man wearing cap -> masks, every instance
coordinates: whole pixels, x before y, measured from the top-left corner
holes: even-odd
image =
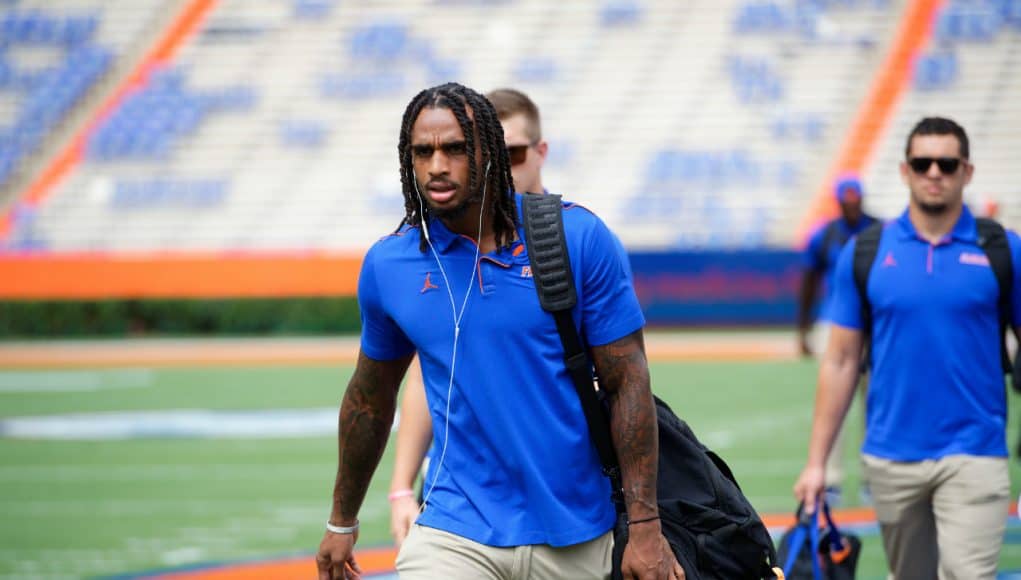
[[[834,184],[834,195],[840,207],[842,215],[824,224],[813,233],[804,252],[804,272],[799,295],[798,312],[798,336],[801,353],[805,356],[812,356],[814,352],[825,349],[829,326],[823,316],[813,328],[813,317],[820,285],[824,287],[823,298],[818,312],[825,313],[832,298],[834,268],[841,250],[848,240],[875,222],[875,218],[865,213],[862,207],[864,192],[860,179],[855,175],[846,174],[839,177]],[[843,453],[831,453],[826,468],[826,479],[827,499],[833,504],[839,503],[843,476]],[[834,445],[835,450],[842,449],[840,434]],[[813,340],[809,340],[810,332]]]

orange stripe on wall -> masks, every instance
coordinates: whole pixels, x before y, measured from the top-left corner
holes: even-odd
[[[234,254],[97,254],[0,256],[0,299],[56,299],[163,298],[301,297],[354,296],[362,258],[348,255]]]
[[[87,139],[98,126],[120,103],[130,91],[144,84],[150,71],[172,58],[190,35],[196,31],[203,20],[216,4],[216,0],[191,0],[182,10],[131,74],[126,77],[107,100],[98,108],[96,113],[83,129],[74,135],[68,145],[60,151],[23,193],[20,197],[24,203],[39,204],[58,182],[69,174],[82,159]],[[0,218],[0,239],[6,238],[12,226],[9,209]]]
[[[809,208],[800,223],[796,237],[799,246],[803,246],[812,230],[821,223],[839,215],[839,208],[832,191],[832,185],[835,178],[842,173],[862,173],[874,152],[884,129],[888,126],[895,108],[908,86],[915,58],[928,42],[935,19],[944,0],[909,0],[891,49],[873,81],[868,94],[856,115],[840,150]]]

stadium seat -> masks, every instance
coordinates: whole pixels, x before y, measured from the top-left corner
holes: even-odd
[[[605,0],[599,10],[599,16],[600,22],[603,27],[611,27],[633,25],[639,22],[643,15],[642,5],[636,0]]]
[[[958,76],[958,62],[955,52],[942,52],[924,55],[918,58],[915,64],[914,79],[914,87],[919,90],[935,90],[945,88],[955,83]]]
[[[162,70],[154,73],[149,83],[128,96],[90,136],[86,150],[88,158],[94,161],[110,161],[123,158],[146,159],[166,159],[172,149],[175,141],[198,130],[203,121],[219,113],[248,111],[254,106],[257,97],[252,87],[242,86],[223,87],[204,91],[189,89],[181,70]]]
[[[680,230],[691,243],[722,247],[754,243],[790,247],[795,225],[824,176],[893,39],[903,3],[878,0],[606,0],[588,5],[538,0],[408,0],[399,11],[377,3],[295,0],[262,5],[239,0],[217,3],[200,31],[180,48],[174,68],[155,72],[142,92],[126,99],[90,139],[87,160],[55,188],[37,213],[36,229],[52,248],[150,249],[251,249],[326,248],[357,251],[396,225],[403,207],[394,151],[401,111],[418,89],[453,79],[481,90],[514,85],[528,92],[540,106],[550,150],[546,166],[548,187],[598,212],[630,248],[674,247]],[[947,30],[961,37],[930,54],[956,54],[956,81],[940,88],[941,106],[981,102],[1004,112],[987,127],[1013,126],[1011,100],[1021,100],[1017,81],[1002,73],[1017,29],[992,22],[987,12],[1007,22],[1017,3],[998,0],[978,16],[948,16]],[[137,202],[129,225],[111,200],[118,183],[136,183],[155,174],[188,183],[225,178],[230,194],[202,208],[202,220],[186,220],[168,201]],[[54,21],[97,14],[91,33],[81,24],[79,47],[109,47],[111,59],[152,44],[129,34],[154,21],[161,3],[140,0],[137,13],[103,11],[101,0],[76,0],[85,8],[48,11]],[[0,132],[0,176],[13,163],[10,152],[49,135],[77,93],[22,74],[15,60],[0,56],[0,91],[26,80],[48,94],[32,104],[32,123],[17,124],[18,132]],[[999,66],[1003,97],[980,91],[973,75],[996,75]],[[946,61],[939,66],[920,64],[918,78],[947,83]],[[911,112],[936,107],[913,85]],[[143,191],[130,199],[165,200],[191,196]],[[10,37],[22,21],[0,21],[0,34]],[[711,235],[716,226],[747,234]],[[983,164],[983,176],[1005,173]],[[107,195],[80,195],[106,187]],[[996,142],[1008,152],[1009,135]],[[897,183],[882,186],[896,194]]]

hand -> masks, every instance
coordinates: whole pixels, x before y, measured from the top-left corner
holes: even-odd
[[[629,538],[622,557],[622,575],[625,580],[682,580],[686,578],[684,570],[677,561],[666,538],[662,534],[658,519],[653,521],[633,524],[629,527]]]
[[[807,514],[814,514],[818,500],[824,490],[825,486],[825,472],[824,467],[806,466],[800,475],[794,486],[793,492],[798,501],[804,503],[804,512]]]
[[[391,503],[391,533],[393,537],[396,549],[399,549],[420,512],[419,504],[414,496],[395,498]]]
[[[318,580],[353,580],[360,579],[362,571],[356,562],[353,555],[353,547],[357,539],[358,533],[350,534],[337,534],[327,531],[320,545],[316,558],[318,573]]]

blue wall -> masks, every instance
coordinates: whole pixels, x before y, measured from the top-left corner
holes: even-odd
[[[792,250],[744,251],[640,252],[629,254],[633,271],[635,288],[650,325],[726,325],[793,324],[795,319],[797,294],[800,284],[802,269],[800,254]]]

